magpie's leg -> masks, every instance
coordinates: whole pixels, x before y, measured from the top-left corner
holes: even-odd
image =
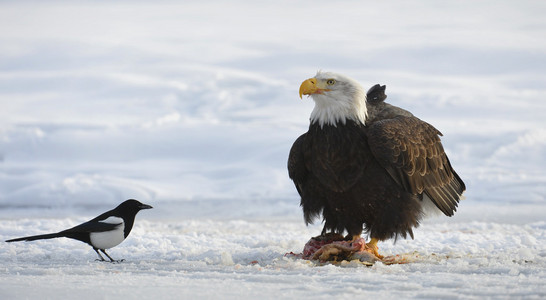
[[[96,260],[104,261],[106,260],[102,257],[97,248],[92,248],[95,250],[99,257],[100,258]]]
[[[111,262],[112,262],[116,261],[110,257],[106,252],[104,249],[100,249],[100,251],[101,251],[109,258]]]
[[[112,262],[121,262],[125,260],[123,259],[122,259],[118,261],[117,261],[113,259],[108,255],[104,249],[100,249],[110,260]]]

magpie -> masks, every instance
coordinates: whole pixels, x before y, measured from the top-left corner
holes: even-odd
[[[99,251],[103,252],[112,262],[117,262],[107,254],[105,250],[117,246],[127,238],[133,226],[136,215],[140,210],[153,208],[152,206],[145,204],[133,199],[130,199],[123,202],[115,208],[102,214],[95,218],[89,221],[68,229],[55,233],[23,237],[7,240],[5,242],[28,241],[65,237],[78,240],[88,244],[92,247],[98,255],[100,261],[106,261],[102,256]]]

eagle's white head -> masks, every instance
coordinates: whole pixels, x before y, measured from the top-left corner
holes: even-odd
[[[306,80],[301,84],[299,92],[300,98],[304,95],[310,95],[315,102],[315,106],[310,117],[311,123],[318,122],[321,127],[325,125],[331,125],[335,126],[339,122],[345,124],[348,119],[365,124],[367,115],[366,98],[366,93],[360,84],[355,80],[343,75],[331,72],[324,72],[318,71],[315,77]]]

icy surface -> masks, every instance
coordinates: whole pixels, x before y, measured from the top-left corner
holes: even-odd
[[[292,298],[371,297],[384,299],[415,298],[546,298],[546,69],[546,4],[538,1],[501,2],[419,1],[380,2],[376,1],[266,1],[170,1],[72,2],[8,1],[0,3],[0,240],[64,229],[89,219],[132,197],[155,207],[139,214],[130,238],[109,252],[112,257],[127,260],[119,264],[94,262],[96,253],[84,243],[66,239],[0,245],[0,298],[146,298]],[[321,224],[305,227],[296,191],[287,176],[286,161],[291,143],[307,129],[312,100],[297,98],[299,84],[319,69],[347,74],[368,87],[376,83],[387,84],[388,102],[403,107],[439,129],[452,164],[467,184],[466,198],[453,218],[437,217],[428,219],[415,232],[415,240],[387,241],[379,244],[382,255],[419,252],[421,259],[407,265],[321,266],[283,256],[288,252],[300,252],[310,237],[320,233]]]

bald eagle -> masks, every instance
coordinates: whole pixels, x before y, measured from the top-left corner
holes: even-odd
[[[368,245],[376,256],[381,257],[377,251],[377,243],[391,238],[413,236],[412,228],[417,227],[424,214],[425,206],[449,216],[453,215],[465,189],[465,184],[452,167],[445,153],[440,140],[440,131],[401,108],[385,103],[385,86],[375,85],[366,93],[358,82],[346,76],[330,72],[318,72],[315,77],[306,80],[300,85],[299,95],[308,95],[314,100],[315,106],[311,114],[309,130],[295,141],[290,151],[288,162],[288,170],[299,194],[306,224],[311,223],[322,214],[324,225],[321,236],[346,233],[346,241],[359,239],[364,229],[371,239]]]

